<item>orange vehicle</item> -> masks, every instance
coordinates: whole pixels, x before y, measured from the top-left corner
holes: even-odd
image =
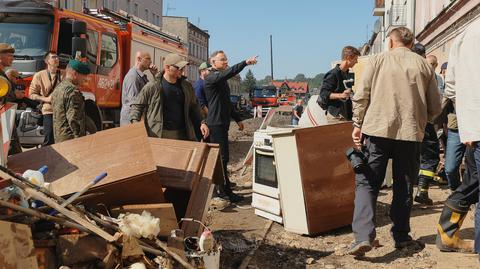
[[[277,107],[278,105],[278,89],[274,86],[263,86],[259,87],[252,88],[249,95],[253,107],[259,106],[266,107]]]
[[[162,32],[159,27],[136,18],[106,10],[87,10],[81,13],[55,8],[49,4],[38,1],[1,1],[0,6],[0,43],[10,43],[16,49],[14,57],[13,67],[21,72],[27,89],[35,72],[44,69],[43,55],[49,51],[57,52],[60,59],[60,69],[64,69],[68,61],[80,53],[90,67],[91,73],[87,82],[80,86],[86,101],[86,113],[95,123],[97,130],[101,130],[104,124],[117,124],[119,120],[119,113],[121,106],[121,89],[124,76],[134,63],[134,56],[137,50],[149,52],[152,57],[153,63],[160,67],[164,57],[169,53],[176,53],[186,58],[187,52],[185,48],[178,38],[172,37]]]

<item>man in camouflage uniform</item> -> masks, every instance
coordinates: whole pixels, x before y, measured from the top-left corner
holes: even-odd
[[[86,135],[85,126],[85,106],[84,97],[76,86],[81,85],[86,78],[86,75],[90,73],[89,66],[77,60],[71,60],[67,65],[65,78],[61,83],[57,85],[52,95],[53,119],[54,135],[55,143],[61,142]]]

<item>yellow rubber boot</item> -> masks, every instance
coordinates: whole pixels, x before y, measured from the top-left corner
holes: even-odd
[[[474,253],[474,242],[471,240],[464,240],[459,238],[458,234],[462,225],[463,221],[467,215],[468,211],[462,212],[458,210],[454,210],[447,204],[445,204],[437,227],[437,231],[436,244],[437,248],[441,251],[448,252],[455,252]]]

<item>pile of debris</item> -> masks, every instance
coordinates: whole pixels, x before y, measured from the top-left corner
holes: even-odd
[[[218,147],[210,144],[154,138],[148,138],[143,124],[139,123],[102,132],[12,156],[8,160],[8,168],[0,165],[0,244],[2,248],[0,255],[0,268],[173,268],[180,266],[187,268],[218,268],[221,247],[213,238],[211,231],[203,225],[213,190],[213,184],[224,179]],[[39,171],[29,170],[42,167]]]

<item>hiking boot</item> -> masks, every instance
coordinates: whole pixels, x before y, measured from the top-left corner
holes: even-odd
[[[433,205],[433,200],[429,198],[428,193],[428,192],[421,191],[419,192],[418,192],[414,199],[414,201],[420,204],[425,205]]]
[[[370,241],[360,241],[362,242],[357,242],[353,243],[349,250],[348,249],[348,254],[353,255],[359,257],[364,256],[366,252],[369,252],[372,248],[372,243],[371,245]]]
[[[395,241],[395,248],[397,249],[408,248],[406,247],[416,246],[421,247],[422,245],[422,243],[418,241],[414,240],[413,240],[411,236],[407,236],[405,239],[401,240]]]

